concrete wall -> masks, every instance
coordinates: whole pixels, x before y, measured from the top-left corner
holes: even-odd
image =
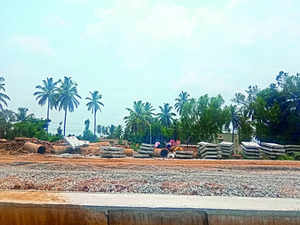
[[[300,211],[291,211],[287,212],[281,211],[255,211],[221,210],[183,209],[164,209],[130,208],[87,207],[64,205],[37,205],[0,203],[0,224],[3,225],[300,225]]]

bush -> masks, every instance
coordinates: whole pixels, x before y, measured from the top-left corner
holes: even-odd
[[[280,156],[276,159],[281,160],[294,160],[294,157],[293,156],[285,155],[287,154]]]
[[[34,119],[31,119],[19,122],[18,122],[12,125],[11,129],[7,132],[7,134],[6,138],[10,139],[14,139],[16,137],[22,137],[35,138],[46,141],[53,142],[57,141],[63,138],[61,135],[58,135],[48,134],[45,129],[47,126],[47,121],[45,120]]]
[[[93,134],[93,132],[89,130],[85,130],[83,133],[83,135],[78,136],[78,139],[83,140],[89,141],[92,142],[96,142],[98,141],[98,137],[97,136]]]

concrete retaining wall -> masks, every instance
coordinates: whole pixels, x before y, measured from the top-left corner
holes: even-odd
[[[300,225],[300,211],[249,211],[227,210],[181,209],[126,208],[116,208],[89,206],[56,205],[28,204],[4,203],[0,203],[0,224],[3,225]]]

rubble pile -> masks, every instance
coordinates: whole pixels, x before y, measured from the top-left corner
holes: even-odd
[[[52,153],[53,151],[53,144],[49,142],[40,140],[35,138],[16,137],[14,140],[6,140],[2,139],[2,141],[0,143],[0,148],[2,151],[2,153],[13,155],[21,154],[32,153],[31,151],[27,151],[29,150],[23,147],[27,143],[31,143],[36,145],[40,145],[44,147],[45,149],[45,153]]]

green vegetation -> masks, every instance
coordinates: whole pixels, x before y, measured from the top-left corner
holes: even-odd
[[[46,120],[48,121],[47,124],[50,122],[49,113],[50,113],[50,109],[52,110],[57,104],[57,96],[58,98],[57,91],[58,91],[57,86],[60,82],[61,81],[54,81],[53,78],[46,78],[48,79],[41,81],[44,83],[41,85],[35,86],[37,87],[35,88],[39,90],[34,93],[34,96],[36,96],[36,100],[37,100],[39,105],[44,106],[47,102],[47,115]],[[47,133],[48,131],[48,124],[47,126]]]
[[[27,117],[28,108],[20,108],[18,113],[8,110],[4,110],[0,112],[0,138],[14,139],[16,137],[20,137],[39,138],[37,139],[53,142],[58,140],[62,138],[61,134],[51,135],[53,134],[48,134],[46,130],[48,122],[47,120],[36,119],[32,113]]]
[[[101,106],[104,106],[104,104],[100,101],[102,97],[102,95],[100,95],[98,91],[93,91],[95,92],[90,92],[91,97],[87,97],[86,100],[90,101],[87,103],[88,109],[88,110],[92,112],[94,116],[94,136],[96,136],[96,117],[97,111],[101,111]]]
[[[7,106],[7,101],[11,100],[10,99],[5,93],[6,89],[5,88],[5,79],[2,77],[0,77],[0,111],[4,110],[4,106]]]
[[[64,137],[66,134],[67,113],[67,111],[74,112],[72,111],[79,106],[79,101],[77,100],[81,98],[78,94],[77,88],[77,84],[72,81],[71,77],[64,77],[64,81],[60,82],[60,87],[58,88],[57,95],[58,95],[57,100],[58,109],[61,110],[63,109],[65,113],[64,120],[64,127],[63,131]]]
[[[87,121],[86,119],[84,123],[85,127],[83,133],[83,134],[84,135],[77,137],[82,140],[86,140],[92,142],[96,142],[98,140],[97,136],[93,134],[93,132],[89,129],[90,125],[90,120],[87,119]]]
[[[224,132],[231,132],[233,138],[235,133],[239,133],[240,141],[249,141],[254,137],[261,141],[285,144],[300,144],[300,74],[291,75],[281,71],[276,77],[275,82],[264,89],[260,89],[255,85],[249,87],[245,92],[236,93],[231,104],[226,106],[224,100],[221,95],[211,97],[207,95],[192,97],[186,92],[181,92],[175,100],[175,104],[166,103],[155,110],[151,103],[140,100],[134,102],[132,108],[127,108],[128,115],[124,117],[124,128],[120,125],[111,125],[107,126],[97,125],[97,115],[104,105],[101,100],[102,96],[99,91],[90,92],[90,96],[86,98],[87,102],[87,109],[93,113],[93,132],[89,129],[90,121],[86,119],[84,130],[81,139],[93,141],[98,139],[97,135],[109,138],[125,139],[133,143],[152,142],[160,141],[162,144],[171,139],[180,140],[185,143],[196,143],[200,141],[215,142],[218,134]],[[5,79],[0,76],[0,137],[12,138],[17,135],[47,139],[54,139],[66,134],[67,115],[78,107],[80,98],[77,84],[70,77],[66,77],[62,80],[54,81],[52,77],[42,81],[42,85],[37,85],[34,94],[39,105],[47,105],[47,111],[46,120],[36,119],[33,114],[29,114],[27,108],[20,107],[16,113],[6,109],[9,99],[5,92]],[[47,134],[50,114],[51,109],[64,110],[63,130],[61,122],[57,130],[57,134],[53,136]]]
[[[250,86],[245,95],[241,93],[236,94],[234,101],[237,105],[239,109],[238,113],[239,117],[239,128],[241,140],[247,139],[253,135],[260,141],[269,142],[274,142],[282,144],[300,144],[300,74],[292,75],[281,71],[277,76],[275,82],[271,84],[266,89],[259,90],[257,86]]]

